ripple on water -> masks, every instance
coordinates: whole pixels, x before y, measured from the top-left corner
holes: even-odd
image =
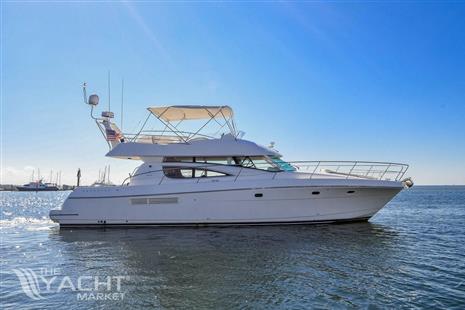
[[[6,193],[2,198],[1,245],[2,285],[0,289],[0,301],[5,308],[55,308],[64,307],[75,309],[84,307],[127,308],[147,307],[166,308],[307,308],[352,307],[397,308],[401,307],[416,308],[435,307],[460,309],[464,307],[465,293],[465,250],[465,187],[416,187],[398,196],[369,223],[281,227],[212,228],[198,229],[159,229],[61,230],[47,218],[49,210],[60,206],[68,193]],[[75,293],[69,290],[47,295],[45,300],[34,301],[25,296],[15,275],[11,273],[11,268],[30,268],[36,271],[42,268],[57,268],[74,279],[80,275],[126,275],[130,277],[122,286],[126,298],[122,301],[97,301],[77,302]]]

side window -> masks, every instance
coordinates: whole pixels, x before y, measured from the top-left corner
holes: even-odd
[[[171,178],[181,178],[179,179],[186,178],[192,178],[193,173],[193,169],[188,168],[170,167],[163,167],[163,171],[165,176]]]
[[[195,176],[196,178],[203,177],[207,177],[207,171],[203,169],[195,169]]]
[[[191,169],[179,169],[183,178],[192,178],[195,172],[195,170]]]
[[[207,177],[216,177],[227,176],[227,174],[215,171],[207,170],[206,173],[207,173]]]
[[[216,177],[228,176],[228,174],[220,172],[204,169],[199,169],[183,167],[163,167],[163,171],[165,176],[169,178],[182,179],[193,178]]]
[[[186,162],[207,163],[216,164],[229,165],[234,164],[234,161],[232,157],[164,157],[162,162]]]
[[[265,156],[257,156],[251,157],[247,156],[245,157],[236,157],[234,158],[237,165],[239,165],[246,168],[250,168],[269,171],[279,171],[281,170],[277,164],[275,163],[270,159],[269,159]]]
[[[228,174],[220,172],[204,169],[195,169],[195,177],[217,177],[228,176]]]
[[[232,157],[196,157],[195,160],[195,162],[206,163],[216,164],[229,165],[233,164],[234,162]]]
[[[164,157],[163,160],[163,162],[194,162],[194,158],[192,157]]]

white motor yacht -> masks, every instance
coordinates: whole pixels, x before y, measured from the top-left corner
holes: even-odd
[[[403,179],[409,165],[397,163],[351,161],[312,161],[286,162],[277,150],[242,139],[243,132],[237,131],[232,110],[229,106],[172,106],[148,108],[148,117],[139,131],[134,134],[123,133],[114,122],[112,112],[102,112],[101,117],[94,117],[93,112],[98,102],[98,95],[91,95],[86,102],[92,107],[91,115],[111,149],[105,156],[122,159],[142,161],[141,165],[120,186],[101,186],[77,187],[68,197],[60,210],[50,210],[50,218],[62,226],[103,226],[126,225],[188,226],[217,225],[259,225],[324,223],[368,220],[374,215],[405,187],[411,187],[413,183],[410,178]],[[148,118],[152,118],[162,126],[162,130],[146,130]],[[182,124],[204,122],[196,131],[180,130]],[[216,135],[208,135],[202,132],[211,125],[217,126]]]
[[[39,180],[27,183],[22,186],[16,186],[17,191],[36,191],[34,192],[41,191],[58,191],[59,189],[56,183],[46,183],[41,179],[39,179]]]

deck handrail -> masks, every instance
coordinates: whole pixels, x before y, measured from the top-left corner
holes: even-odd
[[[347,179],[361,179],[382,180],[399,181],[403,178],[409,167],[407,164],[388,162],[360,161],[290,161],[286,163],[291,165],[297,171],[308,170],[309,179],[312,179],[315,175],[326,176],[336,176]],[[163,171],[170,168],[165,166],[171,166],[173,170],[181,167],[203,169],[215,167],[222,167],[227,166],[240,168],[236,175],[230,175],[234,178],[233,182],[235,182],[241,177],[251,177],[263,174],[270,174],[272,180],[275,180],[277,175],[286,170],[273,171],[250,167],[245,167],[241,165],[222,164],[216,163],[215,164],[209,163],[204,164],[192,162],[164,162],[163,164],[165,167],[161,169],[153,170],[131,175],[122,181],[124,185],[127,181],[139,176]],[[248,175],[242,176],[244,170],[249,171],[252,169],[259,172],[258,174]],[[160,180],[159,185],[166,179],[164,174]]]
[[[155,137],[155,140],[163,140],[164,137],[167,140],[171,139],[173,141],[171,143],[185,143],[197,138],[212,139],[216,138],[214,136],[186,131],[178,131],[179,135],[170,135],[171,131],[159,130],[143,130],[137,133],[123,133],[123,136],[131,142],[143,141],[139,143],[145,143],[152,144],[154,140],[153,137]],[[143,142],[145,136],[146,137],[149,142]]]
[[[292,161],[288,163],[295,167],[299,170],[306,167],[309,168],[314,168],[310,175],[312,176],[317,173],[317,168],[328,167],[336,167],[336,171],[331,171],[330,174],[345,176],[347,179],[352,177],[359,178],[365,178],[381,180],[391,180],[398,181],[402,179],[410,166],[407,164],[391,162],[365,161]],[[341,168],[350,169],[347,171],[341,170]]]

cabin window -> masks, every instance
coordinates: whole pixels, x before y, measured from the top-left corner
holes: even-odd
[[[232,157],[164,157],[163,162],[185,162],[194,163],[192,162],[199,163],[206,163],[217,164],[228,165],[235,164],[235,163]]]
[[[195,158],[193,157],[164,157],[163,160],[163,162],[187,162],[192,163],[190,162],[195,162]]]
[[[296,168],[291,165],[291,164],[287,162],[282,160],[280,157],[277,156],[273,156],[269,158],[273,161],[273,163],[277,165],[281,170],[291,172],[296,171]]]
[[[194,162],[201,163],[215,164],[226,165],[230,165],[235,164],[235,163],[232,157],[196,157]]]
[[[247,156],[245,157],[234,157],[236,164],[246,168],[250,168],[269,171],[281,171],[280,167],[272,161],[269,157],[265,156]]]
[[[284,170],[279,163],[276,162],[271,158],[267,156],[236,156],[232,157],[165,157],[162,162],[180,162],[199,163],[217,165],[230,165],[241,166],[246,168],[250,168],[269,171],[279,171]]]
[[[163,167],[163,172],[166,177],[171,178],[181,179],[192,178],[217,177],[230,176],[228,174],[221,172],[205,169],[194,168],[182,167]]]

